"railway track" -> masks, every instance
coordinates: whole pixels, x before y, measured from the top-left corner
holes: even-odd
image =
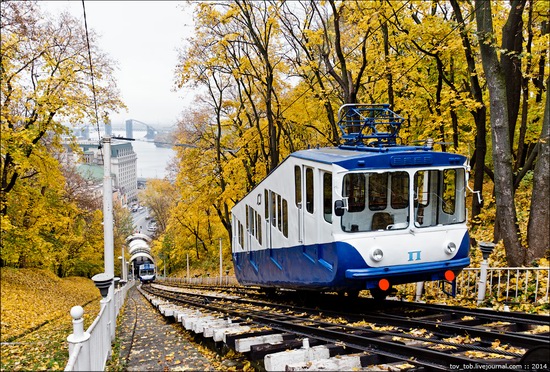
[[[173,317],[187,328],[203,334],[239,352],[244,353],[263,370],[362,370],[465,370],[488,369],[549,370],[549,317],[529,314],[507,313],[484,310],[391,301],[377,302],[367,299],[351,299],[328,295],[315,297],[316,307],[305,306],[292,295],[277,297],[277,301],[253,296],[253,292],[248,294],[224,293],[217,291],[174,287],[155,284],[142,287],[148,296],[165,314]]]

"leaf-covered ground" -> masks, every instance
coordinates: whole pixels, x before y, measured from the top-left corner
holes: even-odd
[[[68,356],[68,346],[66,339],[72,332],[72,319],[69,313],[72,306],[81,305],[85,308],[84,324],[85,330],[99,313],[99,292],[91,280],[86,278],[76,277],[60,279],[49,271],[34,269],[20,269],[2,268],[0,272],[1,276],[1,370],[11,371],[20,370],[63,370],[67,362]]]
[[[193,333],[187,331],[179,322],[167,322],[163,315],[144,298],[135,287],[130,290],[128,297],[120,315],[117,320],[117,332],[114,349],[113,356],[107,365],[106,371],[114,372],[125,371],[144,371],[148,370],[169,371],[254,371],[250,363],[234,352],[227,353],[222,356],[209,349],[206,344],[197,343]]]

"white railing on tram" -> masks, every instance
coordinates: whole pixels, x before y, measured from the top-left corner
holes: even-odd
[[[100,371],[104,370],[108,359],[111,354],[111,324],[116,325],[116,318],[111,322],[109,315],[108,307],[111,299],[107,297],[100,301],[101,308],[98,315],[88,329],[84,332],[83,321],[83,317],[84,311],[82,307],[76,306],[71,309],[71,315],[73,318],[73,333],[68,337],[69,347],[69,359],[64,371]],[[115,318],[119,313],[123,305],[128,291],[136,282],[132,280],[114,291]]]

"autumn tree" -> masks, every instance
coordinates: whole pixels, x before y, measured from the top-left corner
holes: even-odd
[[[257,140],[263,145],[258,148],[264,158],[267,171],[274,168],[280,160],[279,142],[283,126],[278,100],[281,83],[279,66],[281,57],[276,54],[279,30],[275,18],[277,6],[245,0],[232,2],[199,3],[196,20],[196,30],[198,37],[192,39],[192,45],[184,55],[185,60],[182,64],[180,86],[189,82],[189,78],[206,81],[190,71],[193,62],[203,66],[208,79],[212,79],[215,72],[224,74],[234,82],[233,98],[242,100],[239,109],[241,117],[236,119],[249,123],[256,132]],[[196,51],[202,51],[207,58],[206,63],[202,63],[203,59]]]
[[[213,209],[226,230],[226,234],[231,240],[230,208],[242,195],[243,190],[250,190],[266,174],[278,164],[281,152],[280,139],[282,133],[288,132],[280,112],[279,96],[283,86],[278,69],[280,57],[276,53],[278,28],[274,17],[277,5],[270,6],[248,1],[239,1],[231,3],[198,4],[196,36],[190,40],[190,46],[181,51],[182,61],[178,67],[178,87],[201,87],[204,93],[198,100],[202,110],[194,110],[189,113],[190,120],[181,123],[181,134],[179,141],[182,145],[191,144],[193,148],[182,149],[182,154],[186,157],[201,148],[201,158],[209,159],[197,173],[203,176],[198,178],[186,173],[184,183],[195,182],[197,188],[205,191],[200,200],[208,200],[209,209],[203,204],[200,210],[207,214],[206,220],[211,219],[209,207]],[[208,188],[201,186],[209,179]],[[195,226],[190,229],[198,233]],[[187,195],[183,199],[188,200]]]
[[[1,213],[5,216],[7,209],[6,198],[19,180],[31,178],[37,173],[32,158],[48,151],[43,145],[43,140],[47,135],[52,139],[51,144],[58,147],[61,134],[67,133],[67,128],[61,124],[63,120],[74,122],[86,116],[94,117],[89,63],[86,37],[83,28],[76,20],[64,12],[56,22],[44,20],[33,2],[4,2],[1,7],[2,15],[1,81],[2,97],[2,153],[0,178],[1,190]],[[115,85],[111,79],[112,71],[111,62],[93,47],[93,34],[91,48],[93,58],[98,102],[98,106],[104,110],[117,109],[119,103]]]
[[[168,225],[169,213],[169,209],[177,200],[177,192],[169,180],[152,179],[148,181],[145,190],[141,191],[139,195],[139,198],[145,206],[149,209],[150,213],[155,219],[159,228],[160,232],[164,231]]]
[[[527,235],[529,247],[526,263],[549,254],[550,241],[550,237],[548,233],[548,226],[550,226],[550,209],[546,207],[550,193],[550,96],[548,92],[550,89],[550,78],[546,79],[546,91],[547,91],[543,123],[540,137],[537,143],[538,151],[538,160],[534,169],[533,190],[531,200],[531,212],[528,227]]]
[[[522,88],[515,75],[521,71],[519,58],[522,42],[521,28],[523,23],[522,14],[526,4],[525,0],[511,0],[507,21],[503,28],[503,33],[510,32],[502,40],[502,44],[498,47],[493,24],[493,14],[490,2],[476,0],[476,19],[482,62],[487,82],[490,99],[492,146],[493,145],[494,178],[497,209],[497,224],[506,249],[508,263],[515,266],[529,263],[534,258],[541,257],[548,248],[548,227],[530,225],[530,241],[541,239],[542,244],[536,244],[529,250],[522,244],[520,228],[518,224],[517,209],[514,197],[515,193],[512,150],[519,103],[518,91]],[[548,122],[543,125],[539,145],[543,151],[539,153],[539,166],[535,168],[534,176],[541,188],[535,191],[547,199],[550,192],[547,181],[542,181],[548,178],[548,150],[545,143],[548,137]],[[547,208],[531,204],[530,220],[549,221]],[[504,51],[499,57],[499,48]],[[544,121],[550,120],[545,116]],[[512,73],[510,69],[517,69]],[[508,72],[512,75],[507,77]],[[534,196],[535,201],[539,198]]]
[[[180,147],[189,147],[204,148],[203,156],[212,153],[215,166],[215,176],[214,183],[218,188],[219,194],[223,195],[228,187],[223,169],[230,158],[234,158],[234,151],[225,147],[238,147],[238,136],[232,137],[228,135],[229,131],[223,129],[229,125],[228,118],[236,115],[231,105],[227,105],[228,100],[227,96],[233,81],[231,70],[219,57],[214,49],[207,46],[211,45],[210,39],[212,30],[207,28],[199,30],[199,35],[191,40],[191,46],[180,52],[183,63],[178,68],[178,84],[180,88],[184,86],[205,89],[204,97],[198,97],[198,103],[204,108],[200,112],[191,110],[187,113],[187,117],[180,122],[178,139]],[[231,236],[231,231],[228,198],[218,198],[214,205],[217,213],[229,236]],[[242,168],[247,172],[247,180],[252,181],[252,173],[255,168],[253,165]],[[236,132],[242,134],[238,123],[235,128]],[[195,62],[199,59],[203,61],[199,64]],[[208,111],[212,115],[203,115]]]
[[[168,228],[170,234],[175,237],[176,245],[183,246],[195,252],[194,256],[198,259],[202,256],[202,252],[207,253],[220,236],[229,242],[231,238],[230,221],[228,221],[229,230],[224,223],[218,224],[224,219],[220,209],[225,204],[230,202],[230,198],[221,191],[221,180],[228,178],[224,170],[219,168],[216,160],[218,151],[214,144],[215,130],[216,126],[208,125],[212,117],[201,110],[189,114],[194,120],[188,123],[180,123],[177,140],[183,145],[177,149],[180,159],[178,176],[175,185],[178,191],[177,199],[171,210]],[[232,204],[227,204],[228,209]]]
[[[241,36],[233,41],[240,43],[241,50],[246,50],[247,56],[251,62],[255,60],[258,64],[250,64],[247,72],[261,84],[262,89],[258,91],[262,97],[268,136],[269,150],[268,156],[269,170],[273,170],[279,163],[280,158],[279,151],[279,133],[281,129],[281,119],[277,110],[276,80],[276,66],[281,58],[275,54],[276,50],[272,50],[276,47],[275,43],[278,27],[274,17],[278,7],[277,4],[266,5],[247,0],[235,0],[236,8],[230,11],[231,18],[244,32]]]
[[[480,213],[483,206],[483,190],[485,170],[485,161],[487,150],[486,131],[487,121],[487,108],[485,103],[476,61],[475,56],[475,51],[472,45],[472,35],[468,31],[469,27],[457,0],[450,0],[450,1],[459,30],[467,66],[469,79],[463,79],[463,85],[471,98],[476,104],[470,106],[470,112],[474,120],[476,129],[475,138],[475,145],[472,157],[472,164],[474,176],[473,188],[478,194],[472,198],[472,221],[476,224],[476,218]],[[472,9],[468,12],[469,18],[473,15]]]
[[[308,130],[318,132],[322,138],[326,138],[326,142],[335,145],[339,143],[340,132],[336,122],[336,109],[333,102],[338,101],[338,91],[333,89],[324,68],[324,57],[321,52],[326,33],[321,26],[322,22],[318,20],[319,12],[314,2],[283,2],[278,17],[287,46],[283,55],[294,75],[300,77],[300,82],[294,89],[297,97],[291,101],[293,106],[307,107],[311,123],[304,123]],[[295,120],[291,110],[287,116],[296,124],[294,134],[299,136],[300,120],[299,116],[304,114],[302,110],[298,110]],[[320,104],[324,107],[324,113],[316,121],[315,114]],[[305,85],[302,89],[299,85]]]
[[[88,181],[78,172],[77,168],[68,164],[62,164],[61,172],[65,181],[64,186],[63,202],[64,213],[69,217],[64,219],[65,226],[63,230],[52,230],[50,241],[59,243],[52,252],[54,259],[54,265],[56,274],[61,277],[68,276],[81,276],[90,277],[103,270],[103,230],[102,226],[103,218],[101,211],[102,199],[100,195],[90,192]]]
[[[96,240],[97,234],[87,228],[98,228],[100,215],[88,210],[83,200],[72,191],[72,184],[66,179],[56,154],[62,152],[62,135],[69,133],[64,123],[74,123],[84,118],[95,117],[91,86],[88,44],[84,29],[78,21],[65,13],[54,20],[41,13],[34,2],[21,2],[9,1],[0,3],[0,18],[2,33],[0,53],[1,126],[0,187],[0,212],[2,228],[2,263],[20,267],[29,266],[54,267],[55,271],[64,275],[75,273],[77,264],[59,265],[64,258],[91,257],[99,246]],[[90,51],[94,65],[95,84],[98,108],[104,113],[122,106],[112,76],[112,62],[95,47],[95,35],[90,33]]]
[[[474,176],[472,202],[473,236],[483,229],[491,229],[494,206],[491,188],[502,174],[499,138],[488,137],[488,129],[494,135],[495,126],[489,126],[488,117],[494,112],[491,79],[479,59],[481,44],[475,29],[476,11],[480,4],[458,1],[394,2],[374,0],[370,1],[229,2],[199,3],[196,14],[196,35],[181,54],[177,72],[177,86],[182,89],[197,89],[201,92],[194,108],[180,122],[179,174],[176,183],[180,199],[171,216],[168,229],[171,235],[166,246],[180,247],[179,240],[198,253],[210,254],[209,249],[222,228],[230,237],[229,209],[253,187],[288,153],[314,145],[339,145],[340,133],[337,124],[337,108],[344,103],[391,103],[394,109],[410,120],[400,133],[403,144],[434,138],[441,148],[453,151],[471,157]],[[504,104],[515,106],[517,126],[505,128],[512,140],[507,145],[514,160],[511,174],[512,190],[520,190],[515,206],[522,212],[518,219],[519,239],[526,242],[526,199],[531,196],[532,180],[544,188],[544,170],[545,132],[542,113],[545,91],[542,83],[549,73],[544,70],[547,44],[542,1],[513,2],[513,17],[508,17],[511,8],[507,2],[497,2],[495,39],[503,39],[500,49],[509,51],[505,65],[515,69],[505,89],[520,89],[521,95]],[[497,194],[498,220],[503,209],[500,184]],[[533,227],[530,243],[538,236]],[[540,257],[543,253],[533,250],[533,257]],[[526,44],[517,43],[522,36]]]

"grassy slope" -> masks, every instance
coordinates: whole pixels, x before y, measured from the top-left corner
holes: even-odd
[[[49,271],[34,269],[21,269],[1,268],[1,300],[0,304],[1,312],[1,370],[35,370],[39,369],[62,370],[66,363],[68,356],[68,347],[66,339],[72,332],[72,319],[69,313],[72,306],[79,305],[85,307],[85,329],[89,326],[99,311],[99,292],[90,279],[78,277],[60,279]]]

